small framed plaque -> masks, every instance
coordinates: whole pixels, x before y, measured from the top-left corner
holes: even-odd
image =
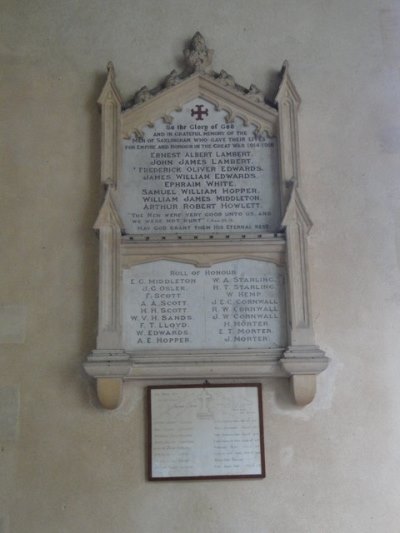
[[[150,481],[241,478],[265,478],[265,468],[261,384],[233,384],[207,385],[153,386],[147,388],[148,402],[148,475]]]

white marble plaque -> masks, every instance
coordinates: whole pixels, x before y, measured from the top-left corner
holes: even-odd
[[[118,192],[119,209],[127,234],[195,233],[276,232],[280,225],[280,209],[277,150],[277,139],[256,134],[254,125],[245,126],[238,117],[231,124],[226,121],[227,111],[217,111],[214,105],[201,98],[197,98],[183,106],[182,111],[170,113],[173,119],[170,124],[158,119],[153,128],[145,127],[143,139],[134,137],[123,141],[123,170]]]
[[[283,269],[272,263],[241,259],[235,261],[220,263],[208,268],[198,268],[191,265],[167,261],[160,261],[135,266],[123,272],[123,343],[126,350],[148,350],[161,349],[186,350],[191,349],[276,348],[286,346],[286,320],[284,274]]]
[[[256,384],[248,386],[217,386],[173,388],[150,388],[151,415],[150,436],[149,440],[151,444],[150,479],[239,476],[256,477],[264,477],[264,465],[262,445],[262,431],[259,404],[259,388]]]

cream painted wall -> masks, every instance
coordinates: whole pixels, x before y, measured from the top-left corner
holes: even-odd
[[[0,423],[0,533],[368,533],[400,531],[400,449],[399,350],[400,296],[399,273],[400,245],[400,64],[400,4],[394,0],[121,0],[55,1],[1,0],[1,38],[2,94],[1,234]],[[272,89],[272,80],[286,57],[290,62],[292,76],[303,99],[300,117],[303,199],[315,224],[309,241],[313,305],[317,341],[333,362],[320,378],[317,399],[304,410],[292,406],[286,381],[264,381],[265,434],[268,476],[265,480],[221,482],[146,483],[143,386],[129,384],[123,406],[115,413],[101,411],[80,365],[95,344],[96,324],[97,240],[91,229],[99,204],[99,115],[95,103],[104,80],[106,61],[114,60],[119,88],[126,99],[145,83],[152,87],[178,64],[185,41],[199,28],[215,52],[215,70],[226,69],[242,84]]]

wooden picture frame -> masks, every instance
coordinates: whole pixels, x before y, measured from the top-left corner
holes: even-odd
[[[220,384],[149,386],[147,390],[148,412],[148,479],[152,481],[205,480],[241,478],[265,478],[265,462],[262,407],[262,387],[260,383],[243,384]]]

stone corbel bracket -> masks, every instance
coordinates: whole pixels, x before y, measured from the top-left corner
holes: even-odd
[[[115,83],[114,67],[110,62],[107,68],[107,79],[98,101],[102,114],[101,182],[107,186],[105,198],[94,227],[98,231],[100,243],[99,310],[97,347],[87,358],[84,367],[87,373],[96,380],[99,402],[107,409],[116,409],[122,401],[123,382],[127,380],[170,380],[239,379],[256,380],[267,377],[290,378],[296,404],[302,406],[311,402],[315,395],[317,375],[327,367],[329,360],[315,343],[311,309],[307,246],[307,236],[312,224],[300,196],[300,165],[297,116],[300,103],[300,97],[289,75],[287,61],[283,64],[280,84],[273,105],[267,104],[261,91],[252,84],[248,90],[237,84],[232,76],[225,71],[218,73],[211,70],[213,51],[208,49],[202,36],[197,33],[184,53],[187,67],[183,73],[171,72],[160,86],[151,90],[143,86],[131,102],[124,104]],[[239,117],[247,124],[254,124],[259,132],[264,131],[278,138],[280,159],[280,180],[282,223],[282,233],[275,235],[229,235],[225,242],[219,235],[207,236],[174,236],[126,236],[114,201],[121,170],[121,140],[132,135],[141,135],[144,127],[161,118],[168,122],[172,119],[171,113],[195,97],[202,97],[228,113],[227,121]],[[198,350],[185,352],[163,351],[141,353],[124,351],[121,328],[121,271],[137,264],[161,260],[167,260],[207,266],[240,258],[268,261],[286,267],[289,346],[282,348],[263,350]]]

